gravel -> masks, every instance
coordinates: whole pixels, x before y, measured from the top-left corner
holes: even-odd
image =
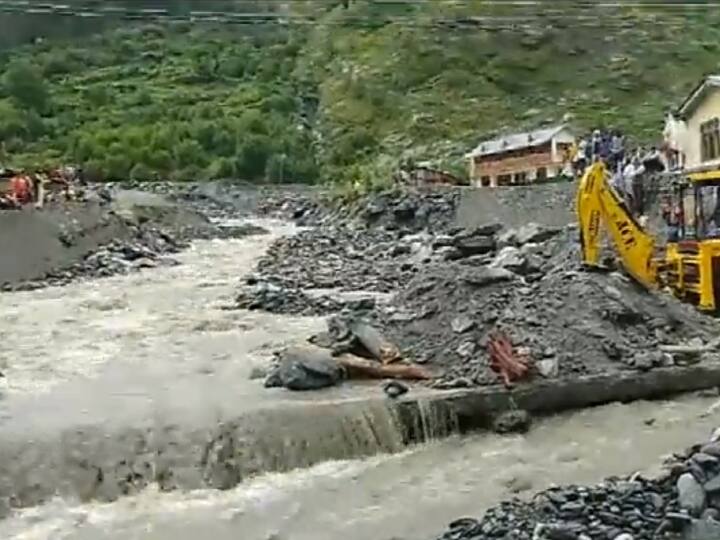
[[[501,332],[530,364],[527,380],[567,378],[626,370],[642,371],[717,357],[715,351],[687,358],[662,352],[663,345],[692,344],[699,347],[712,341],[719,330],[715,321],[664,293],[652,293],[638,286],[620,271],[588,272],[581,268],[578,234],[573,224],[551,226],[528,222],[511,229],[493,219],[464,228],[453,226],[459,198],[458,191],[438,190],[371,196],[339,210],[326,210],[316,226],[276,242],[238,292],[238,306],[280,313],[324,315],[341,312],[340,317],[347,320],[365,319],[392,340],[408,359],[432,368],[437,377],[433,384],[438,388],[498,385],[499,375],[492,369],[488,344],[491,334]],[[350,304],[307,293],[313,289],[396,293],[391,302]],[[293,215],[321,215],[316,204],[298,200],[271,204]]]
[[[436,388],[449,388],[498,384],[498,375],[491,369],[488,345],[491,334],[499,331],[508,337],[516,352],[528,357],[532,367],[529,378],[567,378],[625,370],[645,370],[677,364],[688,359],[661,352],[660,346],[682,343],[705,344],[712,340],[718,329],[715,321],[665,294],[645,291],[620,272],[592,273],[581,270],[576,233],[572,228],[557,229],[529,226],[524,230],[494,233],[488,228],[470,233],[463,231],[450,238],[455,245],[470,239],[486,238],[488,244],[501,245],[501,237],[513,236],[515,244],[480,255],[469,255],[453,261],[433,262],[432,256],[398,292],[390,304],[379,304],[373,309],[347,311],[339,316],[349,319],[364,319],[382,330],[404,353],[405,357],[437,369]]]
[[[437,540],[476,540],[485,539],[530,540],[645,540],[661,538],[678,538],[700,540],[720,539],[720,462],[712,453],[717,453],[720,448],[717,442],[711,441],[694,445],[684,452],[675,455],[665,463],[664,472],[656,478],[645,478],[637,474],[621,478],[611,478],[592,486],[571,485],[551,488],[538,493],[529,500],[514,499],[503,502],[487,510],[480,519],[466,518],[455,520]]]

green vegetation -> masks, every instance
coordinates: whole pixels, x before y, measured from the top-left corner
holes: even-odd
[[[605,8],[543,8],[467,0],[463,2],[378,3],[360,0],[346,6],[323,2],[318,23],[246,27],[229,25],[147,24],[106,30],[101,34],[15,46],[0,53],[0,131],[3,159],[26,167],[62,161],[81,163],[100,178],[236,178],[255,181],[324,181],[370,187],[384,182],[401,159],[437,159],[450,170],[463,171],[462,155],[481,138],[561,120],[568,112],[580,129],[616,125],[640,140],[658,139],[667,107],[678,103],[704,73],[720,70],[717,54],[720,47],[720,11],[713,9]],[[307,9],[313,2],[301,2],[296,9]],[[439,21],[455,19],[454,27]],[[185,8],[192,2],[175,2]]]

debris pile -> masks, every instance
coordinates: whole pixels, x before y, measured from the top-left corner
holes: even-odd
[[[709,443],[695,445],[683,453],[675,455],[665,463],[665,472],[658,477],[649,479],[636,474],[625,478],[612,478],[594,486],[576,486],[554,487],[539,493],[528,502],[515,499],[503,502],[487,511],[481,519],[465,518],[454,521],[438,540],[474,540],[482,538],[502,538],[516,540],[640,540],[681,538],[703,540],[720,539],[720,443],[716,433]]]
[[[275,365],[265,381],[265,387],[282,387],[292,390],[312,390],[336,385],[345,379],[387,379],[428,380],[433,377],[430,371],[403,358],[400,349],[385,337],[378,329],[361,321],[354,321],[349,324],[338,318],[332,318],[329,322],[327,333],[314,336],[308,341],[314,346],[292,347],[276,352]],[[397,397],[408,390],[404,386],[397,384],[384,391],[393,397]]]
[[[238,307],[264,310],[276,313],[301,314],[326,314],[348,305],[344,302],[331,302],[325,297],[318,298],[307,295],[302,291],[312,289],[390,293],[407,283],[430,258],[429,249],[433,236],[419,231],[432,224],[434,230],[449,230],[457,195],[452,192],[412,192],[402,195],[377,195],[340,210],[325,214],[320,225],[277,240],[259,262],[255,273],[247,278],[238,296]],[[321,205],[307,200],[279,198],[268,200],[265,212],[293,217],[313,215],[315,219],[322,214]],[[467,252],[481,248],[471,246],[472,238],[458,240]],[[439,260],[447,257],[441,251],[434,257]]]
[[[294,222],[300,226],[318,225],[327,216],[329,209],[327,203],[323,203],[318,197],[313,197],[297,194],[290,195],[286,194],[266,197],[258,206],[257,213],[262,216],[276,218]]]
[[[703,346],[714,337],[716,326],[712,320],[665,294],[648,292],[620,273],[589,273],[580,268],[575,230],[528,225],[518,230],[499,230],[493,225],[451,235],[434,237],[428,261],[398,293],[391,303],[378,305],[372,310],[347,310],[342,316],[347,320],[367,320],[401,348],[404,357],[433,368],[441,374],[434,384],[439,388],[454,388],[522,381],[538,376],[548,378],[611,373],[620,370],[644,370],[699,360],[702,355],[682,355],[683,346],[674,354],[673,345],[688,344],[691,350],[703,351]],[[451,260],[435,262],[438,252],[447,258],[447,246],[453,250]],[[499,331],[509,340],[500,347],[496,335]],[[708,350],[703,355],[716,355]]]
[[[373,298],[350,299],[334,298],[325,294],[311,295],[298,288],[291,289],[277,285],[273,283],[248,277],[236,297],[234,307],[239,309],[258,310],[279,314],[309,316],[325,315],[338,312],[344,309],[357,310],[365,310],[374,308],[375,302]]]

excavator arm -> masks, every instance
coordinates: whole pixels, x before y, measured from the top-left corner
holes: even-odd
[[[635,220],[620,197],[608,182],[606,169],[603,163],[599,162],[588,167],[580,181],[576,203],[583,262],[588,266],[595,267],[599,266],[601,234],[603,227],[609,234],[625,270],[639,282],[649,288],[659,287],[657,265],[654,260],[655,244],[653,238],[645,232]]]

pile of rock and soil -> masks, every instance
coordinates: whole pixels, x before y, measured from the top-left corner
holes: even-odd
[[[458,197],[456,190],[382,194],[365,198],[349,206],[337,208],[322,205],[317,200],[277,198],[267,200],[263,210],[266,214],[306,223],[305,218],[316,226],[276,241],[258,263],[256,271],[246,279],[237,299],[237,307],[247,309],[261,309],[276,313],[315,315],[335,312],[349,304],[321,295],[308,295],[307,290],[361,291],[384,293],[393,292],[413,278],[426,259],[423,243],[426,239],[419,231],[430,229],[441,231],[451,228]],[[350,302],[350,307],[358,307],[356,303]],[[364,301],[359,307],[368,307]]]
[[[518,540],[643,540],[660,539],[717,540],[720,536],[720,444],[717,431],[708,442],[694,445],[690,448],[669,458],[664,465],[663,473],[654,478],[646,478],[638,474],[622,478],[611,478],[593,486],[572,485],[552,488],[538,493],[530,500],[515,499],[503,502],[485,512],[481,519],[465,518],[455,520],[438,540],[466,540],[495,539]]]
[[[493,224],[456,234],[434,237],[428,260],[391,301],[366,310],[346,310],[335,318],[343,321],[364,320],[378,329],[403,352],[405,358],[433,369],[437,377],[435,385],[441,389],[497,384],[500,379],[492,361],[491,343],[498,334],[509,339],[516,356],[523,358],[529,368],[519,382],[536,378],[572,378],[582,375],[605,374],[623,370],[645,370],[717,357],[715,338],[718,326],[715,321],[666,294],[646,291],[618,271],[603,273],[586,271],[581,268],[577,232],[571,228],[554,228],[530,224],[515,230],[502,230]],[[330,321],[328,333],[332,339],[337,322]],[[434,258],[446,259],[435,263]]]
[[[706,360],[719,360],[715,339],[718,323],[667,294],[648,292],[619,271],[589,272],[581,267],[577,230],[566,215],[558,220],[561,225],[529,223],[510,228],[496,221],[465,227],[456,226],[458,208],[463,198],[458,190],[403,192],[371,196],[341,210],[327,210],[318,226],[276,241],[240,289],[237,307],[303,315],[337,315],[329,322],[327,335],[316,341],[335,353],[343,348],[343,338],[333,331],[360,320],[374,327],[401,350],[404,359],[432,371],[436,388],[455,388],[493,385],[506,380],[493,355],[500,335],[524,366],[513,374],[518,383],[544,378],[562,379],[632,370],[642,371]],[[396,293],[390,302],[343,301],[320,293],[326,290]],[[557,204],[566,205],[568,187],[553,187]],[[553,212],[541,203],[530,208],[535,216]],[[510,197],[511,201],[527,198],[527,190]],[[286,200],[279,208],[293,208]]]
[[[374,328],[402,352],[402,359],[424,366],[433,373],[435,388],[454,388],[494,385],[504,381],[493,360],[492,347],[496,335],[506,336],[516,357],[521,358],[527,367],[514,382],[521,384],[539,379],[572,379],[577,377],[688,364],[704,360],[717,361],[717,322],[666,294],[647,291],[619,271],[589,272],[581,268],[577,232],[571,227],[558,228],[530,224],[514,230],[504,230],[493,224],[470,230],[451,231],[447,234],[429,235],[412,248],[406,256],[423,254],[411,267],[405,283],[390,302],[343,305],[337,303],[313,304],[312,311],[341,311],[329,320],[327,333],[312,340],[336,354],[346,353],[347,329],[360,321]],[[285,304],[283,299],[291,298],[299,314],[305,297],[288,297],[280,285],[272,285],[278,312]]]

